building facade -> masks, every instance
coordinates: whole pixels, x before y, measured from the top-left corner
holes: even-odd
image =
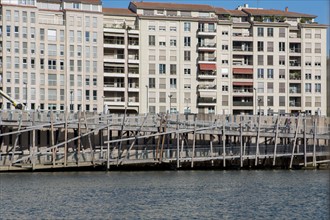
[[[92,0],[80,1],[59,1],[55,0],[27,1],[1,0],[1,51],[0,55],[2,86],[2,90],[17,101],[25,103],[28,109],[55,110],[63,110],[67,108],[76,111],[80,109],[90,111],[102,108],[103,84],[103,66],[103,21],[102,6],[100,2]],[[8,109],[12,108],[8,100],[2,99],[2,108]]]
[[[6,0],[1,2],[1,66],[2,90],[16,99],[27,104],[29,108],[64,110],[67,105],[71,110],[102,111],[106,108],[113,113],[153,113],[172,112],[210,114],[251,114],[296,113],[301,112],[325,115],[327,107],[326,64],[326,34],[327,26],[314,22],[316,16],[283,10],[273,10],[249,8],[247,4],[232,11],[207,5],[140,2],[131,2],[127,9],[102,8],[101,2],[94,0],[74,0],[64,1],[48,0],[20,2]],[[11,108],[10,103],[3,99],[1,108]]]

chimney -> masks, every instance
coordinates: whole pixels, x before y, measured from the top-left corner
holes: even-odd
[[[288,12],[288,7],[285,7],[285,12]]]

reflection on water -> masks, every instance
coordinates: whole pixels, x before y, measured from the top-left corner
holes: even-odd
[[[278,170],[274,171],[169,171],[147,172],[88,172],[46,173],[28,173],[0,174],[0,219],[36,218],[53,219],[150,219],[329,219],[329,172],[320,170],[306,171],[289,171]]]

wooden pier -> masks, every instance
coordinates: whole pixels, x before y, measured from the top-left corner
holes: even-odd
[[[208,168],[212,169],[281,168],[287,169],[308,167],[315,168],[321,166],[329,168],[330,162],[330,119],[325,117],[298,115],[294,117],[282,116],[219,115],[171,114],[125,115],[103,114],[84,112],[48,112],[14,110],[14,111],[0,111],[0,171],[25,171],[51,169],[73,169],[78,168],[87,169],[96,167],[109,170],[113,169],[136,168],[143,169],[147,167],[164,167],[176,169],[189,169]]]

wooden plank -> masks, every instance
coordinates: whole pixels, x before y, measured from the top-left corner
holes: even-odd
[[[191,161],[191,168],[193,168],[194,164],[195,149],[196,141],[196,123],[197,115],[194,115],[194,120],[195,124],[194,125],[193,140],[192,154]]]
[[[280,119],[278,115],[276,121],[275,137],[274,142],[275,142],[274,146],[273,161],[273,166],[277,165],[276,164],[276,159],[277,147],[278,137],[279,131],[279,127]]]

